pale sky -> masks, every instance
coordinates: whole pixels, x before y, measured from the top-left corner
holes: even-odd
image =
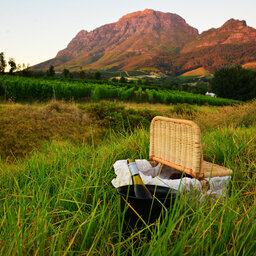
[[[101,0],[28,0],[0,0],[0,52],[4,51],[6,59],[13,57],[17,63],[23,63],[33,65],[55,57],[58,51],[67,47],[67,45],[76,34],[83,29],[90,31],[98,27],[106,24],[115,22],[125,14],[148,8],[164,12],[176,13],[186,20],[189,25],[198,29],[200,33],[211,28],[218,28],[230,18],[245,20],[249,26],[256,28],[256,0],[250,0],[163,0],[131,0],[127,1],[109,0],[105,1]]]

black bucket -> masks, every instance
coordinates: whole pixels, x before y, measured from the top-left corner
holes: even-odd
[[[117,192],[121,197],[121,212],[125,212],[124,218],[126,225],[132,228],[136,227],[140,227],[144,223],[149,224],[154,222],[158,219],[161,214],[166,212],[166,209],[170,210],[175,201],[178,192],[176,190],[161,186],[150,185],[146,185],[152,195],[156,196],[151,199],[146,199],[136,198],[134,194],[134,190],[133,185],[127,186],[117,187]],[[127,194],[129,190],[129,196]]]

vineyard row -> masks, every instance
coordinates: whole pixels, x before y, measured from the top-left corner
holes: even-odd
[[[19,101],[33,100],[46,101],[51,99],[68,100],[87,99],[97,101],[101,99],[116,99],[124,101],[129,100],[133,100],[139,102],[162,103],[165,104],[185,103],[202,105],[206,104],[219,106],[235,104],[240,102],[232,100],[219,98],[213,98],[208,96],[172,90],[150,89],[143,90],[140,86],[137,90],[136,87],[128,88],[130,87],[121,87],[104,84],[85,83],[78,81],[71,82],[56,80],[50,80],[34,78],[28,78],[12,76],[6,76],[2,75],[0,78],[0,97],[6,100]]]

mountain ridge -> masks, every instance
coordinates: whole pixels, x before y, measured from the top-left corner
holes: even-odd
[[[127,14],[122,17],[116,22],[104,25],[89,32],[85,30],[79,31],[76,36],[72,39],[65,49],[59,51],[55,58],[36,65],[31,68],[36,69],[46,69],[51,65],[55,66],[57,70],[61,70],[65,68],[72,70],[97,69],[114,70],[137,70],[144,68],[157,70],[168,73],[181,72],[202,66],[205,68],[213,70],[223,65],[234,64],[228,59],[232,58],[230,49],[234,50],[239,64],[256,60],[256,29],[247,26],[246,21],[231,19],[226,22],[219,28],[212,28],[199,34],[197,29],[189,25],[183,18],[176,14],[160,12],[150,9],[143,10]],[[212,64],[206,60],[210,55],[213,59]],[[217,50],[215,56],[212,52],[216,48]],[[199,56],[200,51],[206,55]],[[221,58],[221,55],[224,60],[217,60]]]

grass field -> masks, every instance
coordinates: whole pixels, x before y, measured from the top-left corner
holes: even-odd
[[[256,101],[238,106],[218,107],[181,105],[173,106],[130,103],[122,107],[121,103],[115,104],[110,102],[91,104],[57,102],[53,101],[45,104],[37,103],[30,105],[12,104],[0,105],[0,155],[0,255],[249,255],[253,255],[256,250],[256,203],[256,125]],[[195,198],[190,202],[190,194],[182,194],[178,203],[170,210],[166,212],[164,220],[138,230],[134,230],[126,237],[123,233],[123,224],[119,198],[110,181],[115,177],[112,165],[117,159],[136,158],[149,158],[149,125],[151,117],[156,114],[161,114],[166,116],[190,119],[198,123],[202,131],[202,142],[205,159],[231,168],[234,173],[228,189],[227,198],[220,200],[212,200],[209,196],[202,204]],[[126,118],[131,121],[130,126],[126,122]],[[108,127],[117,127],[113,131]],[[144,120],[141,127],[139,120]]]

